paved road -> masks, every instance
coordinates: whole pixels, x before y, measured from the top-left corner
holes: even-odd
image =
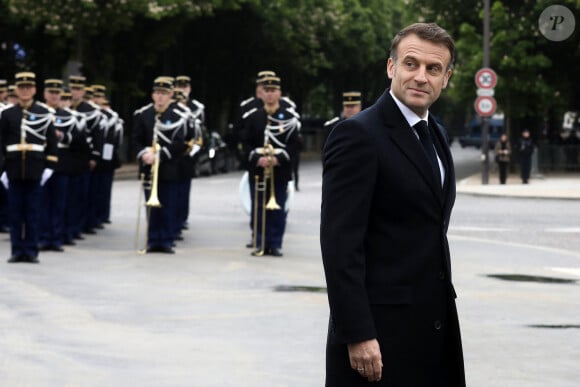
[[[134,246],[138,193],[136,181],[116,181],[113,202],[113,225],[62,253],[42,253],[40,265],[0,265],[0,386],[186,386],[315,387],[323,385],[324,349],[328,309],[325,292],[315,291],[325,286],[319,251],[318,236],[320,201],[320,162],[309,162],[302,165],[301,188],[290,210],[283,259],[251,257],[243,246],[249,239],[248,219],[238,202],[239,172],[193,180],[191,227],[174,255],[137,255]],[[572,387],[580,384],[580,245],[580,223],[568,214],[580,213],[578,203],[474,197],[459,195],[449,235],[463,332],[468,386],[545,386]],[[478,152],[455,149],[458,169],[478,167]],[[500,274],[527,275],[528,281],[507,281],[487,276]],[[5,235],[0,241],[0,255],[8,257],[9,247]],[[575,280],[569,283],[544,283],[539,277]],[[285,291],[289,286],[304,287],[300,292]],[[549,228],[567,232],[550,233]]]

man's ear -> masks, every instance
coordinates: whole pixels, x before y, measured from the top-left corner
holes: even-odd
[[[446,89],[447,86],[452,74],[452,70],[448,70],[445,75],[443,79],[443,82],[442,89]]]
[[[389,57],[386,65],[387,75],[389,79],[393,79],[395,71],[395,63],[391,57]]]

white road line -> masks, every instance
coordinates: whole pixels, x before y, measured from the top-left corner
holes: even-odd
[[[468,226],[451,226],[449,231],[465,231],[486,232],[505,232],[516,231],[519,229],[512,228],[490,227]]]
[[[562,233],[580,233],[580,227],[564,227],[562,228],[548,228],[544,229],[545,232]]]
[[[580,267],[576,268],[555,267],[554,267],[549,267],[546,269],[550,269],[550,270],[575,276],[580,278]]]

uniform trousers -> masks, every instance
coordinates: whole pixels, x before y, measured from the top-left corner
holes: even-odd
[[[84,206],[81,195],[83,179],[82,175],[69,175],[68,177],[69,181],[66,194],[67,200],[67,204],[65,210],[64,218],[63,243],[71,243],[76,236],[80,235],[81,229],[80,223]]]
[[[10,224],[10,230],[12,250],[12,256],[21,256],[38,257],[39,224],[41,197],[41,188],[39,180],[31,180],[19,181],[15,180],[9,182],[8,197]]]
[[[176,238],[180,234],[182,229],[186,223],[188,218],[191,184],[191,178],[186,178],[188,179],[181,180],[177,182],[176,191],[176,203],[175,210],[176,208],[174,235]]]
[[[171,248],[174,241],[174,234],[176,219],[175,220],[176,206],[176,195],[178,182],[174,181],[158,181],[158,197],[161,204],[159,208],[153,207],[149,208],[148,237],[147,248],[154,248],[159,247],[166,248]],[[149,197],[149,191],[147,189],[145,193],[147,200]]]
[[[280,210],[266,210],[266,217],[265,248],[282,248],[283,237],[285,230],[287,214],[285,210],[285,205],[287,197],[287,189],[288,183],[284,181],[274,183],[276,201],[281,208]],[[262,245],[262,222],[263,192],[258,192],[257,229],[256,242],[259,249]],[[252,202],[252,207],[251,226],[253,231],[255,216],[254,211],[255,205],[254,201],[255,193],[255,183],[250,179],[250,190]],[[266,192],[266,204],[270,197],[270,184],[268,182]]]
[[[67,192],[69,180],[69,176],[55,172],[42,188],[41,201],[42,205],[41,210],[39,246],[48,246],[61,247],[64,241],[65,229],[65,209],[67,201]]]
[[[110,220],[110,211],[112,192],[112,188],[114,176],[114,170],[106,170],[102,171],[97,171],[93,172],[93,181],[95,185],[94,189],[95,193],[95,203],[91,221],[89,224],[93,228],[102,224]]]

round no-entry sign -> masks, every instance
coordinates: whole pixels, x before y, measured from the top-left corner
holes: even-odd
[[[495,99],[490,96],[479,96],[475,101],[474,107],[477,113],[482,117],[491,117],[495,113],[497,105]]]
[[[497,76],[495,72],[490,68],[482,68],[478,70],[475,76],[475,83],[478,88],[487,89],[491,89],[495,87],[497,83]]]

